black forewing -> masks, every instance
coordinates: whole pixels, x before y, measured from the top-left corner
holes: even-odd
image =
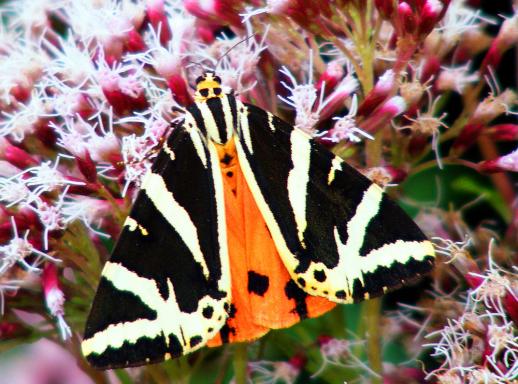
[[[244,104],[240,112],[241,119],[247,119],[246,124],[241,124],[239,135],[242,152],[240,161],[245,163],[245,176],[249,185],[256,183],[265,205],[258,204],[264,216],[268,216],[267,209],[273,214],[274,221],[265,218],[272,233],[279,232],[280,236],[274,238],[279,252],[292,276],[306,292],[340,302],[349,302],[379,295],[430,270],[434,253],[431,245],[416,224],[405,214],[403,210],[369,180],[314,140],[304,141],[305,135],[280,119],[254,106]],[[307,171],[309,181],[305,187],[290,194],[305,194],[305,217],[307,224],[301,241],[297,228],[297,221],[293,203],[290,199],[288,180],[296,162],[305,155],[309,156]],[[365,229],[361,239],[348,238],[359,233],[348,227],[354,216],[354,223],[361,223],[359,216],[365,214],[374,216],[364,223]],[[349,244],[351,249],[357,244],[358,254],[356,259],[340,250],[340,243]],[[365,260],[370,254],[379,264],[375,269]],[[371,214],[367,206],[374,207],[376,212]],[[404,257],[398,256],[398,252],[409,253]],[[301,148],[297,142],[305,142]]]
[[[224,302],[228,302],[228,258],[219,243],[222,237],[218,230],[218,220],[225,220],[218,216],[218,208],[217,189],[221,187],[221,181],[213,176],[219,173],[219,163],[214,161],[199,132],[178,127],[173,132],[152,166],[151,172],[161,177],[165,189],[170,195],[158,194],[157,188],[142,189],[139,193],[110,259],[105,268],[87,323],[84,336],[83,350],[90,363],[97,368],[109,368],[138,365],[184,354],[201,346],[224,324]],[[135,329],[136,320],[148,325],[148,329],[157,322],[159,317],[168,315],[168,309],[162,309],[162,316],[152,302],[171,301],[168,321],[177,325],[178,334],[165,330],[161,333],[140,337]],[[200,263],[196,261],[187,241],[181,237],[182,229],[187,223],[196,229],[197,241],[208,270],[206,277]],[[172,222],[167,219],[164,209],[171,205],[171,197],[188,214],[191,224],[184,222],[179,218]],[[120,326],[118,334],[123,333],[124,342],[113,343],[109,340],[115,333],[109,329]],[[148,293],[142,292],[139,281],[146,285],[148,281],[154,282],[157,292]],[[117,279],[130,279],[132,275],[126,269],[135,274],[135,289],[124,287],[125,282]],[[100,354],[101,346],[92,352],[92,337],[102,346],[105,339],[107,347]],[[202,315],[204,307],[213,307],[212,315],[209,319]],[[115,266],[119,274],[113,273],[108,268]]]

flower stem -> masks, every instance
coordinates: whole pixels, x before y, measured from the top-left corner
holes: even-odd
[[[364,316],[362,316],[366,322],[367,351],[367,355],[369,363],[369,367],[376,373],[380,375],[379,377],[372,376],[371,383],[376,384],[382,384],[381,374],[382,376],[382,360],[380,322],[381,308],[381,298],[374,298],[363,303],[362,310]]]
[[[234,354],[233,358],[233,362],[235,381],[236,384],[247,384],[247,351],[248,343],[237,343],[235,346]]]

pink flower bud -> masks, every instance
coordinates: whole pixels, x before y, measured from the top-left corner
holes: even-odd
[[[417,21],[411,6],[406,2],[402,2],[398,5],[397,12],[397,23],[396,28],[399,35],[408,34],[412,34],[415,32],[417,25]]]
[[[212,44],[215,40],[215,35],[216,29],[213,25],[213,24],[206,21],[205,20],[197,19],[195,25],[196,30],[196,34],[199,38],[200,40],[206,44]]]
[[[43,290],[47,304],[52,314],[56,313],[61,310],[54,308],[58,307],[62,307],[64,301],[64,297],[59,287],[58,280],[57,268],[55,264],[50,262],[45,264],[42,274],[42,284]],[[47,302],[50,298],[51,303]]]
[[[472,289],[476,289],[478,287],[484,282],[484,278],[474,273],[469,273],[464,276],[468,284]]]
[[[40,119],[35,125],[35,136],[45,145],[50,148],[52,148],[55,146],[57,139],[56,133],[49,124],[49,121],[46,119]]]
[[[305,366],[307,362],[307,358],[302,354],[297,354],[289,359],[289,364],[296,368],[296,369],[301,370]]]
[[[394,183],[400,183],[406,179],[408,175],[408,173],[404,170],[403,169],[394,167],[390,165],[385,165],[387,166],[384,166],[385,171],[391,176],[391,182]]]
[[[400,96],[394,96],[387,101],[379,108],[368,118],[361,124],[361,128],[368,132],[372,132],[384,124],[385,124],[405,111],[407,107],[405,100]]]
[[[422,8],[419,22],[418,31],[419,36],[426,36],[431,32],[442,16],[442,12],[444,7],[442,3],[438,0],[426,0]]]
[[[86,180],[91,183],[95,183],[97,180],[97,174],[96,165],[93,161],[88,150],[85,150],[83,156],[81,157],[76,156],[75,159],[77,164],[80,171],[85,177]]]
[[[490,66],[492,68],[497,68],[505,52],[518,43],[518,13],[512,17],[505,20],[501,27],[497,36],[493,41],[481,65],[481,72],[486,72]]]
[[[87,119],[93,115],[96,112],[94,108],[90,97],[84,92],[78,92],[71,95],[68,94],[58,98],[55,101],[55,107],[58,112],[63,115],[75,116],[78,115],[83,119]]]
[[[210,0],[206,1],[198,0],[184,0],[184,6],[188,12],[199,18],[208,20],[222,24],[229,24],[237,27],[241,27],[241,19],[238,13],[235,9],[236,5],[239,5],[239,2],[228,0]]]
[[[439,71],[441,66],[441,62],[439,58],[437,56],[433,55],[426,58],[426,60],[421,72],[420,81],[423,85],[424,84],[431,80],[432,78],[436,76]]]
[[[0,138],[0,158],[5,160],[17,167],[23,169],[38,165],[38,161],[34,158],[28,153],[24,150],[11,144],[9,141],[4,138]]]
[[[165,10],[164,5],[164,0],[148,0],[146,6],[146,15],[150,22],[153,27],[156,31],[160,30],[160,43],[165,46],[172,36],[171,30]]]
[[[342,66],[339,62],[335,60],[328,63],[326,69],[322,74],[318,80],[316,87],[320,93],[325,82],[325,93],[326,95],[332,92],[336,86],[344,76],[344,70]]]
[[[493,140],[498,141],[514,141],[518,140],[518,124],[499,124],[488,128],[487,132]]]
[[[6,321],[2,321],[1,323],[0,321],[0,340],[6,340],[14,338],[19,336],[22,329],[21,324]]]
[[[268,11],[273,14],[283,16],[287,16],[294,20],[299,25],[308,30],[325,36],[332,34],[327,25],[322,19],[324,17],[330,18],[333,14],[329,2],[323,1],[282,0],[268,1]]]
[[[343,108],[345,102],[357,88],[357,83],[355,79],[351,78],[345,78],[340,85],[336,87],[335,91],[326,98],[324,102],[326,104],[320,110],[319,116],[319,120],[322,121],[326,119],[335,113],[339,110]]]
[[[402,170],[395,168],[391,166],[385,166],[381,167],[375,167],[366,169],[361,172],[373,182],[383,188],[390,184],[398,183],[406,178],[407,173]]]
[[[109,104],[112,106],[115,113],[121,115],[134,111],[144,110],[148,107],[148,103],[145,97],[144,91],[139,83],[134,79],[124,78],[113,71],[102,71],[99,76],[99,82],[103,92]]]
[[[324,345],[328,343],[334,339],[330,336],[326,335],[320,335],[319,337],[318,335],[317,341],[320,346]]]
[[[127,39],[125,43],[125,47],[127,51],[132,52],[138,52],[145,51],[147,47],[141,34],[136,31],[137,30],[132,29],[132,30],[128,32]]]
[[[193,103],[192,97],[188,89],[187,84],[183,76],[177,74],[167,77],[167,83],[169,87],[172,92],[174,98],[180,105],[187,106]]]
[[[43,269],[41,280],[45,301],[51,315],[57,318],[59,328],[61,335],[64,340],[71,336],[71,331],[69,327],[66,323],[63,317],[64,315],[64,307],[65,297],[63,292],[59,287],[57,267],[53,263],[47,262]]]
[[[31,82],[19,82],[13,85],[8,93],[12,96],[18,101],[24,103],[28,101],[31,95],[31,94],[33,87],[33,83]]]
[[[488,72],[488,68],[497,68],[501,61],[504,52],[500,48],[496,39],[492,43],[482,62],[481,67],[481,72],[484,74]]]
[[[478,164],[478,170],[482,172],[492,173],[509,171],[514,172],[518,172],[518,149],[508,154],[495,159],[484,161]]]
[[[390,94],[396,86],[395,75],[392,70],[387,70],[378,80],[375,86],[367,95],[363,101],[360,105],[358,109],[357,116],[366,116],[373,112]]]

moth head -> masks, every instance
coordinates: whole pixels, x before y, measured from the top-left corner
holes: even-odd
[[[221,79],[213,72],[205,72],[204,74],[196,79],[195,102],[204,102],[211,98],[223,97],[223,92],[221,86]]]

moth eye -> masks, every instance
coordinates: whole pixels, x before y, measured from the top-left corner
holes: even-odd
[[[202,97],[208,97],[209,93],[209,89],[208,88],[204,88],[199,91]]]
[[[214,90],[213,90],[215,95],[220,95],[222,91],[221,88],[214,88]]]
[[[215,81],[221,84],[221,78],[219,76],[215,76],[214,79]]]
[[[204,80],[204,77],[202,76],[200,76],[195,80],[196,84],[197,84]]]

